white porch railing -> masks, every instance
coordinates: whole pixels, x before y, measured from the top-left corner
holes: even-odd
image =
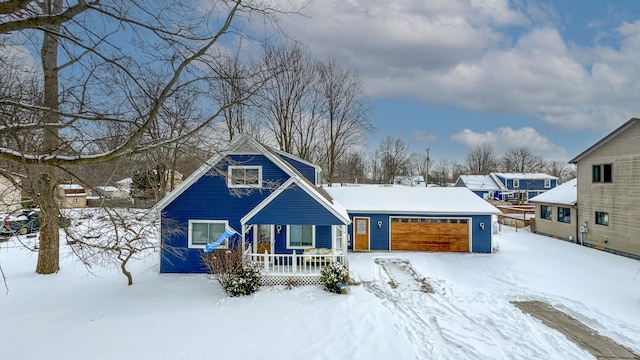
[[[245,253],[246,259],[254,262],[258,264],[262,267],[262,271],[264,275],[318,275],[323,267],[335,262],[345,263],[345,256],[338,254],[315,255],[307,254],[297,254],[295,250],[292,254],[269,254]]]

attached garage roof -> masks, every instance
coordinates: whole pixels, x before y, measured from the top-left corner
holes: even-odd
[[[352,186],[348,187],[328,187],[324,188],[335,200],[351,212],[414,214],[494,214],[501,213],[498,209],[476,195],[468,189],[463,187],[401,187],[379,186]]]
[[[531,202],[537,202],[558,204],[573,205],[577,204],[577,179],[573,179],[568,181],[557,187],[547,191],[530,199]]]

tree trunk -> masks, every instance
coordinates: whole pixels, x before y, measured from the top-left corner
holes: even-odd
[[[57,199],[57,181],[54,168],[43,167],[37,179],[36,192],[36,201],[40,208],[40,247],[36,272],[40,274],[51,274],[59,271],[59,238],[58,225],[59,205]],[[59,109],[58,58],[58,38],[57,34],[60,30],[60,25],[47,25],[43,37],[41,52],[41,57],[44,80],[44,92],[43,107],[50,110],[43,113],[44,131],[41,149],[43,154],[52,154],[58,151],[59,141],[57,124],[59,119],[56,113]],[[62,10],[62,0],[51,0],[42,5],[45,13],[56,14]]]
[[[36,200],[40,208],[39,220],[40,222],[40,229],[39,234],[40,240],[36,273],[41,274],[49,274],[56,273],[59,269],[59,233],[58,214],[59,216],[58,201],[56,191],[57,185],[54,180],[55,178],[48,173],[47,169],[43,169],[42,173],[37,180],[36,187]]]

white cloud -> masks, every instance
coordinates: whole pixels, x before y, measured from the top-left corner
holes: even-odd
[[[488,131],[484,133],[478,133],[469,129],[465,129],[459,133],[455,134],[451,136],[451,141],[456,142],[465,146],[470,150],[485,143],[491,144],[497,154],[501,155],[507,150],[512,147],[527,147],[534,153],[541,156],[547,160],[555,160],[568,161],[568,156],[567,151],[563,148],[554,144],[547,138],[539,134],[534,128],[526,127],[517,130],[510,127],[501,127],[494,131]]]
[[[294,17],[283,22],[288,31],[318,53],[335,52],[364,77],[366,91],[371,98],[405,97],[417,98],[427,103],[461,107],[486,113],[524,114],[541,119],[554,127],[571,128],[612,129],[631,117],[640,115],[640,83],[636,81],[640,75],[640,20],[632,23],[625,22],[612,31],[619,36],[620,47],[604,46],[582,47],[570,45],[553,24],[564,20],[552,7],[527,4],[519,7],[507,0],[440,0],[434,1],[402,0],[336,1],[311,2],[303,11],[308,17]]]

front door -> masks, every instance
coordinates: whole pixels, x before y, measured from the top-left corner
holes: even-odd
[[[257,240],[257,253],[260,254],[268,253],[272,253],[272,246],[273,238],[272,225],[257,225],[257,232],[256,230],[257,237],[256,242]]]
[[[353,249],[356,251],[369,251],[369,218],[362,218],[354,217],[354,245]]]

